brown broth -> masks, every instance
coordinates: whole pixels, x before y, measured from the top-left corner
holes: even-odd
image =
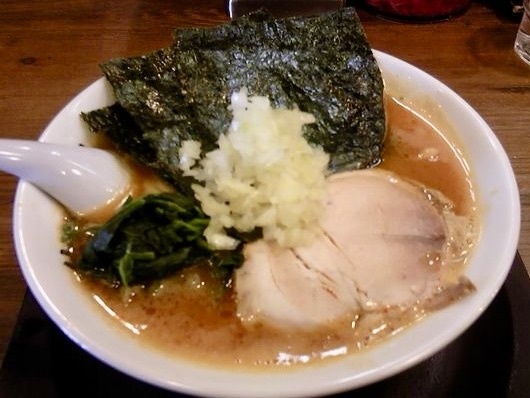
[[[387,169],[442,193],[454,203],[456,213],[467,214],[475,205],[471,178],[462,161],[462,156],[451,142],[455,140],[449,131],[440,132],[426,121],[393,98],[387,98],[386,107],[389,130],[386,137],[382,163],[380,167]]]
[[[85,285],[92,293],[97,301],[106,303],[102,308],[111,308],[109,315],[127,332],[144,344],[167,353],[201,363],[222,367],[239,366],[258,369],[264,366],[301,364],[339,356],[358,351],[399,330],[424,315],[424,311],[413,309],[401,310],[397,309],[389,310],[384,318],[378,313],[368,315],[361,320],[346,319],[319,331],[288,331],[260,325],[251,330],[244,329],[236,314],[236,307],[231,290],[221,297],[212,297],[209,292],[208,277],[193,269],[187,269],[181,274],[165,281],[163,285],[154,291],[139,290],[126,300],[120,296],[115,289],[104,287],[96,282],[84,281]],[[356,322],[355,328],[351,323]]]
[[[357,319],[350,319],[316,332],[288,332],[261,326],[251,330],[244,329],[237,317],[233,293],[229,288],[224,294],[211,294],[210,289],[215,282],[195,268],[188,268],[179,275],[165,281],[156,289],[137,289],[125,298],[114,289],[86,280],[81,283],[93,296],[100,305],[100,310],[111,315],[107,317],[121,329],[146,345],[173,355],[216,366],[242,366],[260,368],[274,364],[287,364],[313,362],[317,359],[340,356],[363,349],[400,330],[425,315],[425,310],[416,308],[404,310],[393,309],[384,314],[373,314]],[[412,179],[441,192],[454,202],[456,212],[469,216],[475,207],[470,177],[458,153],[443,135],[425,121],[393,99],[388,97],[387,110],[389,128],[381,167],[395,172],[403,177]],[[214,291],[220,291],[216,285]]]

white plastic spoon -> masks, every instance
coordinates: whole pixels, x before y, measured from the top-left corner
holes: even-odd
[[[81,146],[73,147],[28,140],[6,139],[0,139],[0,170],[14,175],[37,186],[55,199],[71,211],[78,214],[87,214],[114,202],[120,202],[129,194],[130,184],[130,176],[127,170],[120,160],[109,152],[99,149]]]

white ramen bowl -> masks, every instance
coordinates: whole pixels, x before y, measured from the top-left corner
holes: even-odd
[[[194,395],[224,397],[306,397],[324,395],[357,388],[394,375],[428,358],[443,348],[469,327],[484,311],[500,289],[510,268],[516,252],[520,226],[520,207],[518,190],[509,160],[497,138],[482,118],[461,98],[438,80],[405,62],[383,53],[374,51],[389,89],[409,99],[428,97],[455,132],[466,154],[466,160],[474,178],[483,212],[481,237],[465,274],[476,285],[477,291],[369,350],[336,360],[279,372],[251,372],[247,370],[220,369],[181,360],[140,344],[106,320],[104,314],[97,310],[90,295],[78,286],[70,269],[63,265],[64,259],[60,253],[60,227],[64,213],[54,201],[30,184],[22,182],[18,186],[14,207],[14,234],[17,254],[25,280],[39,304],[61,330],[81,347],[105,363],[133,377],[163,388]],[[101,78],[76,96],[52,121],[41,137],[42,141],[74,145],[87,141],[88,131],[79,116],[80,112],[92,110],[113,103],[111,90]]]

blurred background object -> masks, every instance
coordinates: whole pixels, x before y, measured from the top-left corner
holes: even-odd
[[[526,63],[530,66],[530,0],[524,0],[523,15],[519,26],[514,45],[514,49],[517,55]]]
[[[409,22],[432,22],[444,20],[461,15],[466,12],[473,0],[226,0],[226,12],[232,19],[262,8],[266,9],[277,17],[285,17],[299,15],[310,15],[333,10],[347,6],[359,7],[387,19]],[[522,18],[523,10],[523,0],[477,0],[503,16],[512,19]]]
[[[479,1],[489,8],[495,11],[497,15],[515,21],[519,21],[523,14],[523,0],[481,0]]]
[[[523,0],[510,0],[511,8],[512,13],[517,14],[522,14],[524,10],[523,5]]]
[[[227,13],[232,19],[248,13],[262,8],[267,10],[277,17],[282,17],[312,15],[324,12],[335,10],[345,6],[346,0],[227,0]]]
[[[405,20],[413,22],[426,22],[446,19],[460,14],[466,11],[473,0],[363,0],[370,11],[390,19]]]

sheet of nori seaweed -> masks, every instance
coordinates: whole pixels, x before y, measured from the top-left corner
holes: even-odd
[[[111,84],[120,107],[97,111],[97,118],[91,112],[83,116],[92,129],[105,131],[113,140],[126,140],[120,146],[141,160],[152,166],[154,161],[158,171],[171,180],[179,181],[177,149],[182,141],[190,138],[201,141],[204,150],[212,150],[219,134],[225,132],[231,120],[231,114],[228,108],[231,93],[247,86],[250,95],[268,96],[274,106],[292,107],[295,103],[302,110],[314,114],[318,122],[307,126],[305,134],[308,141],[322,146],[330,155],[330,169],[334,171],[369,167],[379,162],[385,129],[382,77],[354,8],[346,8],[338,11],[316,16],[276,19],[265,12],[257,12],[223,25],[207,29],[199,28],[179,29],[175,33],[173,46],[139,57],[114,59],[102,65],[103,72]],[[135,124],[134,139],[127,138],[128,131],[114,126],[115,119],[122,119],[121,110],[126,110]],[[105,123],[101,116],[106,113],[108,117]],[[136,153],[144,150],[148,153]]]
[[[129,154],[137,161],[153,170],[155,173],[183,193],[190,194],[193,192],[190,187],[193,180],[191,177],[184,177],[181,173],[176,165],[159,156],[159,151],[161,146],[159,142],[144,139],[143,132],[131,116],[118,102],[110,106],[81,114],[82,119],[87,123],[92,131],[98,133],[103,133],[115,144],[118,149],[124,153]]]

